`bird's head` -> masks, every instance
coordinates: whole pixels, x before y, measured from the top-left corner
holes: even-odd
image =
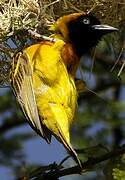
[[[118,29],[108,25],[104,25],[100,23],[100,22],[96,17],[91,14],[79,13],[76,13],[64,16],[63,16],[57,20],[53,26],[51,28],[54,32],[58,33],[63,37],[64,41],[68,42],[73,44],[74,48],[76,49],[77,55],[81,56],[93,47],[97,45],[98,41],[102,38],[102,36],[107,34],[118,30]]]

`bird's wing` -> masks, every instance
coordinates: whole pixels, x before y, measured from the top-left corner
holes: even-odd
[[[17,54],[13,61],[12,70],[10,76],[11,85],[15,95],[26,117],[29,122],[29,123],[34,130],[49,142],[50,142],[50,134],[51,133],[47,132],[46,127],[44,130],[41,123],[40,122],[40,118],[39,116],[37,107],[35,97],[33,86],[33,79],[32,81],[33,75],[32,68],[30,64],[29,60],[25,52],[21,52]]]

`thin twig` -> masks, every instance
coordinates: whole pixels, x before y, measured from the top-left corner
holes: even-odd
[[[43,35],[41,35],[38,33],[34,31],[30,30],[28,30],[28,32],[31,36],[33,38],[38,39],[45,40],[53,42],[56,42],[56,39]]]
[[[121,74],[121,73],[123,70],[125,66],[125,61],[124,61],[119,71],[118,76],[118,78]]]
[[[65,161],[71,157],[70,155],[66,156],[59,164],[59,166],[63,166],[62,165]]]
[[[118,63],[123,52],[124,48],[123,46],[118,57],[116,61],[115,62],[115,63],[111,69],[110,71],[112,72]]]
[[[52,6],[53,5],[59,2],[61,0],[56,0],[56,1],[49,3],[51,4],[46,5],[46,7]]]

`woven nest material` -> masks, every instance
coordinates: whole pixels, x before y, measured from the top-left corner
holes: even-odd
[[[45,27],[51,23],[60,16],[71,13],[84,11],[85,12],[92,12],[103,22],[105,22],[109,24],[117,24],[120,22],[125,20],[125,1],[123,0],[115,1],[117,0],[63,0],[55,0],[57,1],[49,0],[1,0],[0,5],[0,37],[2,37],[7,35],[11,35],[15,30],[24,29],[28,29],[28,28],[41,31],[41,33],[44,33],[44,27]]]
[[[123,27],[125,23],[125,0],[117,0],[119,1],[113,0],[72,0],[0,0],[0,69],[3,68],[4,72],[0,74],[0,82],[2,82],[3,78],[6,79],[8,70],[10,67],[10,63],[12,59],[11,53],[13,48],[18,50],[25,47],[26,41],[30,37],[25,34],[26,30],[31,30],[40,34],[44,34],[48,35],[48,26],[54,22],[57,18],[65,14],[69,14],[75,12],[81,12],[83,11],[87,13],[91,12],[95,14],[101,21],[107,24],[111,24],[117,27],[117,26],[121,25]],[[115,34],[114,38],[117,39],[115,42],[113,38],[113,45],[117,42],[118,38]],[[120,46],[116,43],[118,49],[122,48],[122,42]],[[10,43],[7,42],[11,39],[12,42]],[[7,66],[7,62],[9,62]]]

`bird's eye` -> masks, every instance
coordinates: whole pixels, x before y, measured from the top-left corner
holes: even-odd
[[[90,20],[88,18],[84,18],[83,21],[84,24],[90,24]]]

